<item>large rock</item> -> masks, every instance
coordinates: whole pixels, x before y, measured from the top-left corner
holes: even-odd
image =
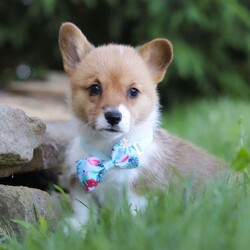
[[[4,177],[13,176],[14,178],[14,174],[29,172],[33,171],[46,170],[51,170],[57,173],[61,167],[64,161],[64,155],[65,147],[59,143],[54,139],[50,137],[46,134],[43,139],[42,143],[36,148],[35,148],[33,152],[33,156],[32,160],[26,163],[15,166],[16,165],[7,166],[0,168],[0,185],[1,183],[1,178]]]
[[[65,159],[65,151],[69,143],[75,134],[75,130],[73,126],[70,122],[46,122],[47,130],[43,138],[41,145],[37,148],[34,151],[33,159],[29,162],[23,165],[21,170],[18,172],[23,172],[35,170],[44,170],[48,169],[53,171],[54,173],[58,174],[62,171],[62,167],[64,163]]]
[[[39,217],[44,217],[49,223],[52,228],[56,225],[61,214],[61,208],[59,204],[59,200],[53,196],[53,198],[47,193],[41,190],[24,187],[16,187],[10,186],[0,185],[0,231],[2,235],[6,233],[14,231],[15,233],[19,233],[19,226],[12,220],[17,219],[24,220],[31,223],[36,223],[39,219]]]
[[[47,130],[40,145],[34,149],[33,159],[29,162],[18,166],[14,166],[4,167],[0,168],[0,184],[15,185],[13,186],[20,185],[38,188],[45,190],[52,184],[57,184],[63,171],[63,167],[65,159],[65,150],[70,140],[74,137],[76,129],[74,127],[70,122],[46,122]]]
[[[33,153],[34,149],[38,147],[41,143],[46,129],[46,125],[38,118],[29,117],[21,110],[17,109],[13,109],[5,105],[0,105],[0,170],[4,167],[11,167],[20,166],[21,164],[29,162],[33,157]]]

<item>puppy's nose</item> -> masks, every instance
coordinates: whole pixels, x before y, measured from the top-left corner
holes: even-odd
[[[113,111],[108,111],[105,113],[105,117],[108,123],[113,126],[118,124],[121,120],[122,118],[122,114],[117,110],[111,110]]]

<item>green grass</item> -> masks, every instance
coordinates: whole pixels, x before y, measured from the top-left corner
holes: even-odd
[[[75,249],[102,249],[106,250],[129,249],[147,249],[200,250],[213,249],[240,250],[249,249],[250,241],[249,237],[250,227],[250,181],[247,169],[242,172],[242,178],[238,178],[237,173],[233,173],[230,183],[227,178],[207,184],[206,189],[198,188],[194,194],[191,188],[191,182],[187,179],[178,186],[171,186],[167,195],[157,192],[149,195],[149,205],[145,212],[134,217],[130,215],[128,207],[124,206],[121,212],[115,214],[111,205],[102,209],[97,222],[94,218],[89,223],[86,235],[84,239],[80,233],[70,229],[67,237],[63,232],[64,223],[60,223],[56,232],[51,232],[43,219],[35,226],[21,222],[25,235],[21,241],[17,241],[14,236],[5,238],[0,245],[0,249],[23,249],[27,250],[46,249]],[[230,161],[235,158],[239,148],[244,146],[248,154],[244,159],[248,160],[244,166],[249,165],[249,150],[250,120],[248,115],[250,108],[250,104],[223,99],[216,102],[201,101],[182,107],[178,107],[164,116],[164,126],[173,132],[205,148],[215,154]],[[237,162],[241,160],[242,156],[238,156]],[[187,191],[183,194],[183,186]],[[243,120],[240,124],[239,119]]]
[[[234,158],[240,146],[244,146],[250,148],[250,104],[242,101],[235,101],[228,99],[221,99],[217,101],[205,101],[207,100],[200,101],[187,105],[177,106],[170,112],[164,114],[163,119],[163,127],[171,132],[196,144],[206,149],[210,152],[224,159],[229,162]]]

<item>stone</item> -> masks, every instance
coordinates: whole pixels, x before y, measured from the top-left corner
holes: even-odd
[[[48,169],[51,170],[58,175],[61,171],[65,160],[65,151],[67,146],[73,137],[76,130],[72,128],[71,122],[47,122],[46,124],[47,130],[43,138],[41,145],[37,148],[34,151],[33,159],[29,162],[23,165],[21,171],[23,172],[35,170],[44,170]]]
[[[0,231],[3,236],[5,231],[5,233],[13,232],[18,234],[20,231],[19,225],[12,220],[23,220],[30,223],[34,223],[38,222],[40,217],[44,217],[51,227],[51,228],[55,228],[56,225],[62,213],[62,212],[59,200],[57,197],[53,197],[46,192],[36,189],[19,186],[19,187],[10,186],[4,185],[0,185]]]
[[[32,160],[33,154],[34,149],[38,147],[41,143],[46,130],[46,126],[40,119],[32,117],[28,117],[22,110],[17,109],[13,109],[8,106],[4,105],[0,105],[0,173],[2,168],[7,167],[17,167]]]
[[[43,137],[41,144],[36,148],[34,150],[33,156],[32,160],[28,162],[21,165],[15,166],[10,166],[2,168],[0,166],[0,183],[15,185],[15,178],[18,177],[18,182],[25,186],[30,183],[25,177],[21,183],[19,176],[15,175],[17,174],[26,173],[36,171],[48,170],[56,179],[60,176],[63,168],[65,157],[65,151],[68,145],[71,140],[75,135],[75,129],[71,122],[66,122],[63,121],[59,122],[46,122],[47,130]],[[34,174],[37,175],[37,173]]]
[[[26,163],[15,166],[12,165],[3,167],[2,170],[0,167],[0,177],[7,177],[12,175],[14,178],[14,174],[35,171],[51,169],[56,171],[56,169],[60,168],[61,164],[63,164],[64,158],[64,146],[57,143],[54,139],[49,137],[45,135],[42,142],[38,147],[34,149],[33,153],[33,157],[32,160]],[[0,183],[1,183],[1,179],[0,179]]]

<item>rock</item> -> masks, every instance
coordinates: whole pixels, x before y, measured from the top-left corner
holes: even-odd
[[[24,187],[16,187],[10,186],[0,185],[0,230],[3,236],[5,231],[6,233],[11,232],[20,233],[19,228],[17,224],[12,220],[16,219],[20,219],[32,223],[36,223],[39,219],[39,217],[43,216],[53,229],[61,216],[61,207],[58,199],[49,195],[49,194],[41,190]]]
[[[49,169],[55,172],[59,172],[64,161],[65,149],[66,144],[64,144],[60,141],[56,140],[56,139],[51,137],[48,133],[46,133],[43,138],[42,142],[41,143],[38,147],[34,149],[33,153],[33,157],[32,160],[26,163],[15,166],[12,165],[3,167],[2,170],[0,167],[0,177],[7,177],[14,174],[19,173],[42,170],[47,170]],[[0,182],[1,184],[1,180],[0,178]]]
[[[0,168],[0,184],[17,185],[21,185],[33,187],[38,188],[44,187],[48,187],[52,184],[56,184],[62,173],[64,162],[65,156],[65,152],[66,148],[70,141],[74,136],[76,130],[71,123],[67,122],[46,122],[47,130],[39,147],[34,149],[33,159],[29,162],[18,166],[12,166]],[[38,176],[41,175],[41,178]]]
[[[29,162],[23,165],[22,168],[22,172],[33,171],[33,170],[52,169],[58,169],[63,164],[64,160],[65,145],[53,138],[47,133],[46,133],[41,144],[34,151],[33,159]]]
[[[15,167],[28,162],[33,158],[33,153],[34,149],[38,147],[41,143],[46,129],[46,125],[38,118],[29,117],[21,110],[17,109],[13,109],[5,105],[0,105],[0,168],[0,172],[3,167]]]
[[[48,169],[53,171],[54,173],[59,174],[62,169],[64,163],[65,157],[65,151],[67,146],[74,135],[75,131],[72,127],[71,123],[67,122],[46,122],[47,130],[43,138],[41,145],[37,148],[34,151],[33,159],[29,162],[23,165],[21,171],[23,172],[35,170],[39,170]]]

